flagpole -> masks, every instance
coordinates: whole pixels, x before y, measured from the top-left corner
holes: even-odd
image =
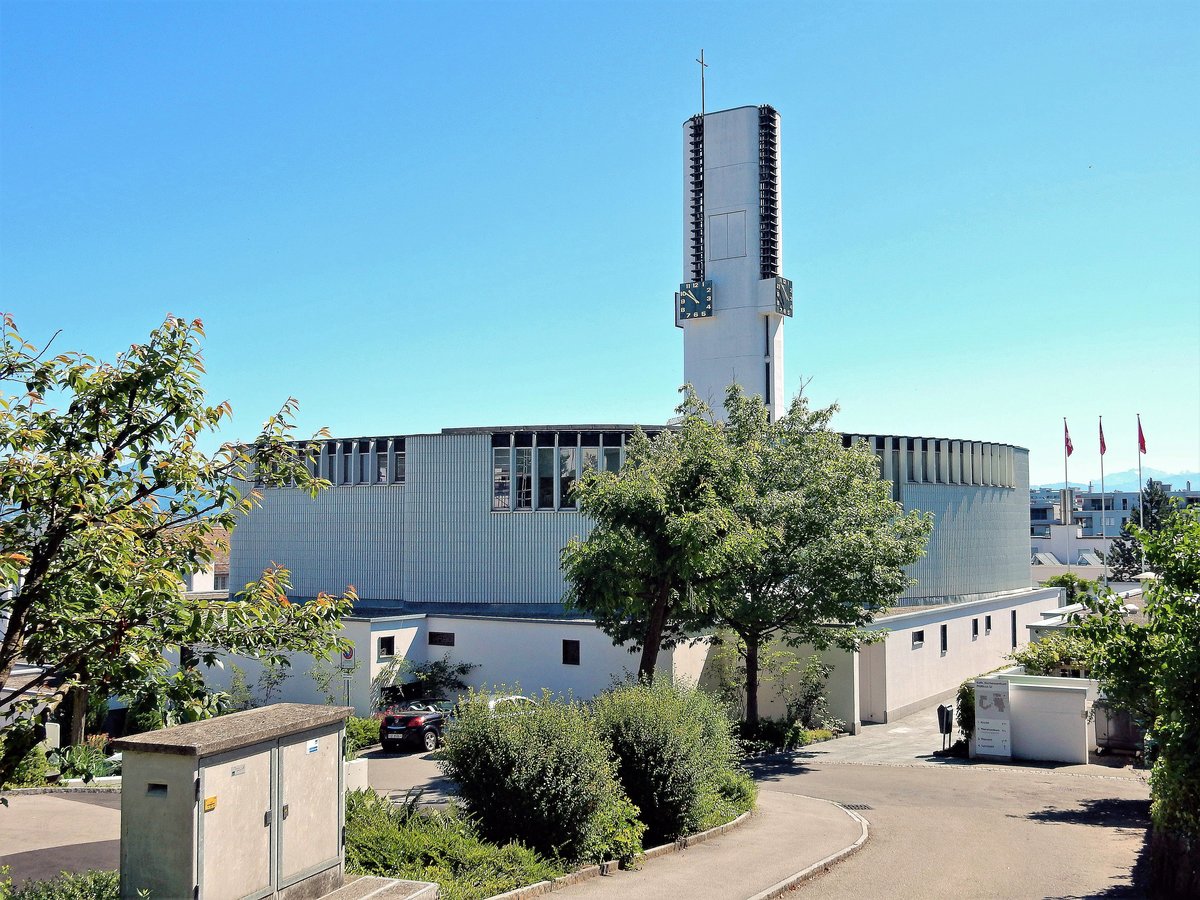
[[[1068,575],[1071,571],[1071,562],[1070,543],[1071,531],[1073,527],[1073,498],[1070,492],[1068,475],[1069,435],[1066,418],[1064,416],[1064,489],[1063,498],[1066,509],[1064,509],[1064,517],[1068,526],[1066,532],[1066,561]]]
[[[1105,509],[1106,503],[1104,457],[1106,448],[1104,442],[1102,420],[1102,415],[1099,419],[1100,449],[1101,497],[1101,533],[1102,543],[1105,547],[1105,551],[1102,555],[1104,562],[1104,586],[1108,587],[1108,568],[1107,555]]]
[[[1144,483],[1142,473],[1142,457],[1145,452],[1144,436],[1140,420],[1140,414],[1137,414],[1138,432],[1138,473],[1139,495],[1139,509],[1138,514],[1140,527],[1144,522]],[[1142,548],[1142,572],[1146,571],[1144,545]]]

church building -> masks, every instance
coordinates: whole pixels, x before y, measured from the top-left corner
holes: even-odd
[[[445,657],[476,664],[472,681],[591,696],[637,666],[637,657],[612,641],[584,617],[564,610],[559,551],[573,536],[586,536],[590,526],[569,497],[571,484],[589,470],[619,470],[633,423],[591,423],[498,425],[329,439],[312,454],[314,471],[334,484],[314,500],[298,489],[263,489],[263,503],[232,533],[230,584],[244,585],[275,560],[291,569],[298,600],[353,584],[362,600],[344,626],[356,655],[346,662],[347,696],[362,714],[369,711],[370,679],[399,656],[418,662]],[[879,457],[880,473],[904,507],[935,514],[927,554],[908,570],[915,581],[894,612],[877,623],[889,636],[859,653],[829,651],[831,707],[854,728],[862,721],[887,721],[947,695],[964,679],[998,667],[1045,609],[1058,606],[1058,590],[1031,589],[1028,541],[1028,451],[1011,445],[965,439],[870,434],[844,436],[845,445],[865,441]],[[763,397],[775,416],[787,406],[783,359],[785,326],[800,303],[784,273],[781,242],[780,115],[770,106],[749,106],[694,116],[683,124],[683,266],[673,314],[684,339],[683,377],[718,412],[730,382]],[[709,647],[702,641],[662,653],[659,670],[695,681],[703,678]],[[297,659],[284,699],[318,701],[321,696]],[[642,425],[652,435],[667,425]]]

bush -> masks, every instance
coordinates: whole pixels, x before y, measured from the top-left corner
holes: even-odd
[[[348,759],[352,759],[362,749],[377,743],[379,739],[380,723],[378,719],[353,716],[346,721],[346,754]]]
[[[1094,652],[1094,645],[1074,628],[1066,631],[1052,633],[1040,640],[1032,642],[1021,649],[1010,654],[1008,658],[1024,668],[1027,674],[1037,676],[1056,676],[1085,677],[1091,666],[1091,658]]]
[[[787,700],[787,719],[792,722],[797,722],[807,729],[825,729],[837,731],[845,728],[845,723],[831,714],[828,704],[827,681],[833,667],[823,662],[818,656],[812,655],[806,662],[798,678],[798,684]]]
[[[956,698],[956,723],[965,740],[969,741],[975,729],[975,697],[974,678],[961,683]]]
[[[82,873],[63,872],[51,879],[25,881],[20,888],[11,890],[10,894],[0,894],[11,900],[120,900],[119,873],[115,871],[93,870]]]
[[[716,794],[709,806],[701,823],[701,830],[712,828],[725,823],[754,808],[757,796],[757,786],[749,774],[742,769],[720,773],[714,780]]]
[[[46,751],[43,745],[39,744],[34,746],[18,764],[14,770],[12,780],[2,786],[5,788],[22,788],[41,787],[45,785],[49,768]]]
[[[521,841],[543,854],[589,863],[606,859],[631,860],[639,851],[644,826],[636,820],[636,810],[616,779],[616,766],[589,710],[577,701],[550,700],[548,696],[529,711],[497,714],[488,708],[487,696],[473,691],[459,703],[457,717],[447,726],[441,768],[459,787],[460,796],[485,837],[498,843]]]
[[[109,775],[113,769],[102,751],[93,745],[84,744],[71,746],[53,751],[50,758],[51,762],[58,767],[63,780],[80,778],[87,782],[95,778]]]
[[[394,807],[369,790],[347,793],[346,816],[346,864],[348,873],[436,882],[440,885],[439,896],[445,900],[477,900],[564,874],[565,868],[516,843],[499,846],[482,841],[474,826],[454,810],[421,814],[414,804]]]
[[[616,753],[618,778],[646,826],[647,840],[655,844],[700,830],[708,814],[721,803],[718,785],[737,772],[738,749],[729,719],[706,692],[676,685],[664,678],[653,681],[620,686],[596,698],[595,709],[600,732]]]
[[[834,732],[828,729],[807,729],[796,725],[789,731],[785,746],[790,749],[798,748],[810,745],[810,744],[832,739]]]

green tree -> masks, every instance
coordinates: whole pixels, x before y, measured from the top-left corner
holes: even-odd
[[[209,405],[202,387],[201,324],[170,317],[143,342],[104,363],[80,353],[49,354],[22,339],[10,315],[4,317],[0,340],[0,581],[15,588],[0,595],[0,616],[9,620],[0,647],[0,684],[7,680],[19,659],[45,668],[28,687],[44,693],[35,698],[29,691],[0,698],[0,720],[7,720],[0,784],[39,737],[39,719],[70,690],[86,686],[107,696],[169,687],[169,651],[190,646],[196,663],[211,664],[220,650],[280,661],[289,650],[326,655],[340,648],[340,617],[351,609],[353,591],[299,605],[288,602],[288,571],[275,566],[228,601],[198,600],[184,596],[183,578],[212,563],[215,535],[232,527],[261,497],[242,480],[251,470],[262,485],[293,484],[314,494],[326,485],[307,470],[305,445],[290,441],[294,400],[269,419],[252,445],[226,444],[209,456],[198,445],[232,413],[228,403]]]
[[[1200,678],[1200,509],[1188,508],[1166,516],[1158,530],[1133,529],[1157,578],[1146,585],[1144,622],[1130,620],[1115,594],[1097,598],[1092,604],[1095,615],[1082,620],[1079,629],[1099,646],[1094,671],[1106,695],[1137,713],[1160,748],[1151,775],[1152,818],[1155,832],[1151,844],[1151,886],[1162,896],[1196,896],[1200,891],[1200,707],[1196,704]]]
[[[901,504],[891,499],[891,486],[880,479],[877,457],[866,443],[844,448],[841,436],[828,428],[837,406],[812,410],[803,394],[797,395],[786,413],[773,422],[763,401],[732,385],[726,396],[727,422],[714,427],[723,448],[722,459],[735,461],[729,477],[738,481],[731,508],[737,523],[716,577],[704,587],[705,610],[711,623],[736,632],[745,661],[746,720],[758,722],[759,653],[774,636],[791,645],[807,644],[821,650],[835,645],[852,651],[871,635],[864,629],[912,583],[902,569],[923,555],[932,524],[931,517],[916,511],[905,514]]]
[[[615,643],[631,642],[641,649],[638,676],[652,678],[660,649],[672,646],[702,622],[695,592],[719,572],[722,559],[735,539],[734,492],[742,488],[731,446],[724,440],[707,407],[689,386],[684,387],[685,398],[677,410],[681,417],[677,427],[663,431],[651,441],[639,427],[627,445],[626,461],[619,472],[588,473],[573,489],[581,511],[594,525],[586,540],[572,539],[562,552],[562,567],[568,583],[567,600],[574,608],[588,612]]]
[[[1146,561],[1133,529],[1139,528],[1146,532],[1158,532],[1171,519],[1179,508],[1176,498],[1172,498],[1167,491],[1163,482],[1149,478],[1142,493],[1140,505],[1134,507],[1121,533],[1111,544],[1106,559],[1113,581],[1130,581],[1145,570]]]
[[[1066,600],[1068,605],[1080,602],[1090,596],[1094,596],[1100,591],[1100,584],[1096,581],[1087,579],[1070,572],[1066,572],[1051,577],[1040,583],[1045,587],[1058,587],[1065,588],[1066,594]]]

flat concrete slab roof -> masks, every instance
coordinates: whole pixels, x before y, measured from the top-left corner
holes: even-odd
[[[280,703],[258,709],[254,709],[122,738],[113,743],[114,748],[121,751],[168,753],[199,757],[205,757],[344,721],[352,715],[354,708],[313,704]]]

